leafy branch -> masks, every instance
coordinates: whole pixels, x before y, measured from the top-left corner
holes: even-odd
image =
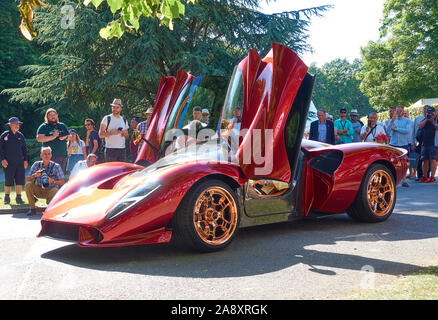
[[[102,38],[106,39],[110,39],[114,37],[120,38],[127,29],[135,29],[137,32],[140,26],[139,21],[142,16],[149,18],[150,17],[156,17],[171,30],[173,30],[173,19],[179,18],[185,14],[185,5],[179,0],[84,0],[83,3],[87,6],[91,2],[97,9],[102,2],[106,1],[112,13],[119,18],[111,22],[105,27],[101,29],[99,33]],[[198,0],[186,0],[190,3],[194,3]]]
[[[99,35],[105,39],[120,38],[127,29],[135,29],[137,32],[140,26],[139,20],[142,16],[149,18],[157,18],[172,31],[173,29],[173,19],[179,18],[185,14],[185,5],[179,0],[83,0],[83,5],[88,6],[91,2],[96,9],[105,1],[116,19],[100,30]],[[39,7],[48,5],[38,0],[20,0],[19,9],[22,18],[20,26],[20,30],[24,37],[31,41],[37,34],[33,26],[34,10]],[[186,0],[186,2],[194,4],[197,0]]]

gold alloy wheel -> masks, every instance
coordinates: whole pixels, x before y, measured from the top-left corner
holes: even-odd
[[[391,210],[393,206],[395,195],[395,187],[392,179],[389,173],[384,170],[376,170],[372,175],[369,180],[367,188],[367,197],[369,206],[373,213],[377,216],[381,217],[387,215]]]
[[[220,245],[228,241],[234,233],[237,226],[238,216],[237,207],[233,197],[228,191],[220,187],[212,187],[203,191],[196,201],[193,214],[193,221],[195,229],[202,241],[211,245]]]

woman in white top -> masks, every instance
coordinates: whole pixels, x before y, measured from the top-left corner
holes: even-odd
[[[80,139],[79,135],[77,134],[76,130],[72,129],[71,128],[70,133],[70,134],[67,145],[68,157],[67,173],[68,172],[70,172],[78,161],[87,159],[86,146],[84,141]]]

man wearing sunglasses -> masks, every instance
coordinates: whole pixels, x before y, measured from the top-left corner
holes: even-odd
[[[350,120],[352,124],[354,132],[352,139],[352,142],[361,142],[360,135],[361,129],[363,125],[364,124],[360,121],[359,116],[357,109],[352,109],[350,113]]]
[[[354,133],[354,131],[352,123],[347,119],[346,120],[347,111],[345,108],[341,108],[340,111],[340,119],[335,120],[334,125],[336,132],[336,133],[339,138],[336,142],[336,144],[340,144],[351,143]]]

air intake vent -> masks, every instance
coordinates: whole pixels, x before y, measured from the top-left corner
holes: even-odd
[[[333,151],[328,151],[321,154],[309,161],[309,166],[314,169],[326,174],[332,175],[337,169],[340,165],[343,159],[343,152],[336,150],[331,150]]]

